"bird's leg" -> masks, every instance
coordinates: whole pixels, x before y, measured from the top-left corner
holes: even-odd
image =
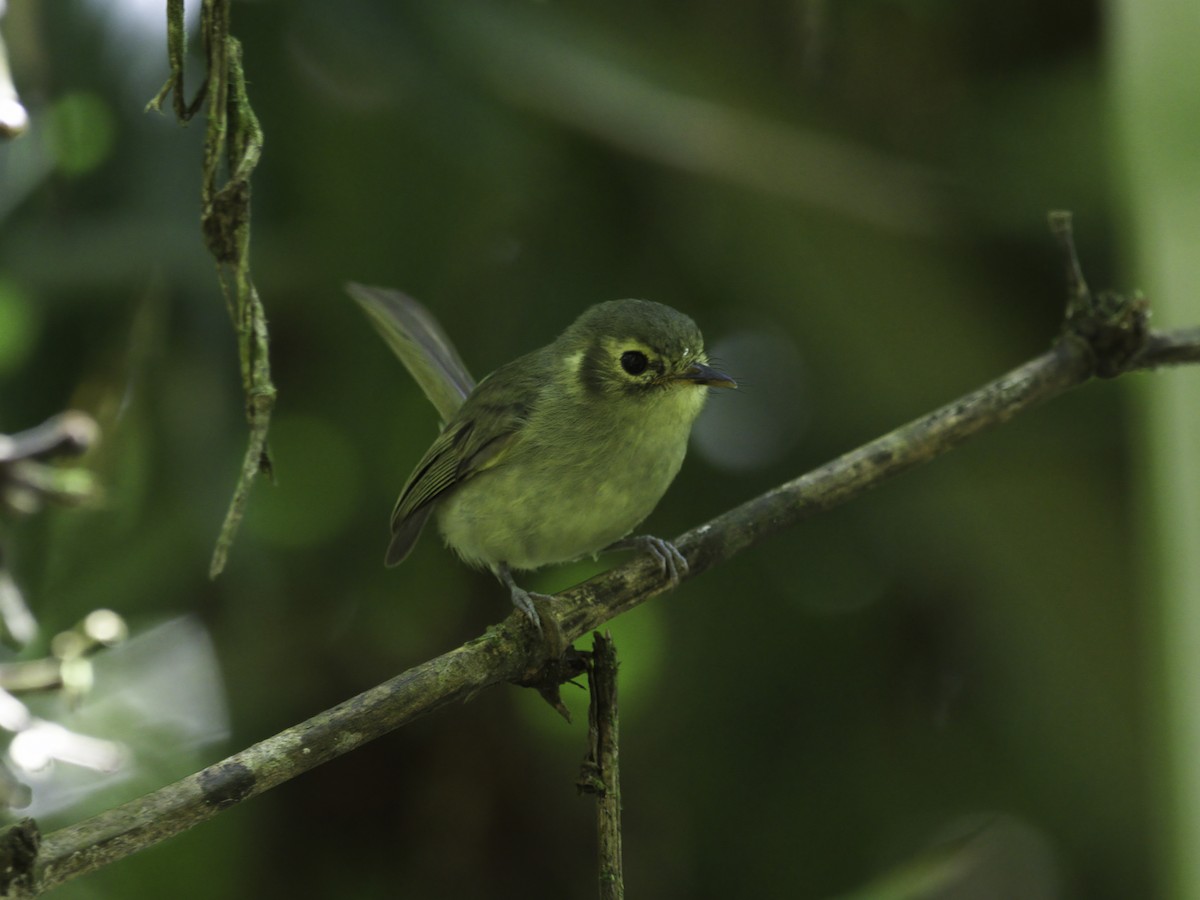
[[[548,595],[529,592],[517,585],[514,580],[508,564],[501,562],[494,567],[495,574],[510,591],[512,602],[514,606],[525,614],[540,633],[542,630],[540,618],[533,604],[533,599],[547,600],[551,599]]]
[[[678,549],[670,541],[650,535],[641,535],[622,539],[604,548],[603,552],[632,549],[650,553],[658,563],[664,576],[672,588],[678,585],[682,577],[687,574],[689,567],[686,559]]]

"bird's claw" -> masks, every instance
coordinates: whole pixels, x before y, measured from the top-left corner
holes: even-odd
[[[552,611],[548,611],[548,615],[544,626],[536,608],[535,601],[547,603],[555,599],[550,595],[528,591],[513,584],[511,588],[511,596],[514,607],[522,612],[530,621],[544,644],[549,659],[560,659],[567,650],[569,646],[564,638],[559,624]],[[561,704],[551,701],[555,708],[562,712]],[[549,701],[550,696],[544,693]],[[556,689],[553,696],[557,696]]]
[[[649,535],[638,536],[633,540],[638,547],[650,553],[658,562],[663,575],[672,588],[678,585],[683,576],[687,574],[689,569],[688,562],[681,552],[670,541]]]
[[[552,598],[548,595],[528,591],[513,584],[511,588],[511,597],[514,607],[524,613],[538,632],[542,634],[542,627],[540,618],[534,604],[534,599],[547,601]]]
[[[525,614],[538,632],[542,635],[542,627],[540,618],[534,604],[535,599],[545,602],[553,599],[548,595],[527,591],[516,584],[509,567],[506,563],[501,563],[494,567],[495,573],[505,586],[509,588],[513,606]]]

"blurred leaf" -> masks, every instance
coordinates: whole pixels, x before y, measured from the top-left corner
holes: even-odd
[[[39,329],[39,318],[25,294],[12,282],[0,278],[0,379],[25,363],[36,342]]]
[[[68,175],[81,176],[98,167],[110,157],[114,146],[116,134],[116,121],[109,104],[100,95],[87,91],[78,91],[60,96],[51,108],[47,125],[52,149],[59,169]]]

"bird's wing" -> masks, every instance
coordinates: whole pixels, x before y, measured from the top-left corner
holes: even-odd
[[[438,411],[444,424],[450,421],[474,388],[475,382],[460,358],[453,345],[431,313],[415,300],[400,291],[350,282],[345,287],[367,314],[372,323],[405,366]]]
[[[417,465],[402,491],[394,509],[391,522],[392,536],[386,559],[387,565],[396,565],[404,559],[415,543],[437,500],[449,491],[483,471],[502,462],[517,440],[530,413],[529,392],[520,390],[514,392],[510,378],[497,380],[490,376],[478,385],[464,406],[444,430]]]

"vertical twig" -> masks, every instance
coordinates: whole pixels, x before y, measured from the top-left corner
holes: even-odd
[[[271,463],[267,446],[268,427],[276,396],[269,365],[266,315],[250,272],[250,176],[261,156],[263,141],[261,128],[247,97],[240,42],[228,34],[228,2],[213,0],[222,12],[210,40],[224,43],[220,57],[224,75],[211,103],[210,122],[221,121],[209,131],[217,140],[206,142],[202,226],[210,249],[217,261],[219,278],[238,337],[239,362],[250,434],[238,482],[219,535],[210,566],[210,577],[215,577],[223,570],[229,550],[242,520],[250,489],[259,474],[271,475]],[[229,179],[218,187],[217,175],[223,157]]]
[[[1065,268],[1067,287],[1067,300],[1064,321],[1064,337],[1080,341],[1088,347],[1093,357],[1093,374],[1107,379],[1123,373],[1134,358],[1145,347],[1148,335],[1149,310],[1146,298],[1137,292],[1128,297],[1113,291],[1091,292],[1084,277],[1074,240],[1072,213],[1056,209],[1048,214],[1048,225],[1059,245]]]
[[[590,702],[589,713],[589,752],[582,765],[578,787],[581,792],[594,793],[597,798],[597,828],[599,879],[599,897],[603,900],[621,900],[624,896],[621,825],[621,802],[619,772],[619,736],[617,690],[618,659],[611,635],[595,632],[593,651],[588,662]]]
[[[1073,214],[1066,210],[1051,210],[1047,217],[1050,230],[1059,245],[1066,272],[1068,299],[1065,318],[1068,323],[1088,311],[1092,303],[1091,292],[1084,277],[1074,241],[1073,224]]]
[[[240,370],[250,435],[239,478],[217,540],[209,570],[213,578],[223,570],[229,550],[242,519],[250,489],[259,473],[270,475],[271,463],[267,446],[267,434],[276,394],[269,369],[267,324],[264,309],[250,273],[250,176],[262,153],[263,133],[248,99],[240,44],[230,33],[230,0],[203,0],[201,11],[201,30],[207,64],[207,77],[190,105],[183,94],[186,35],[183,0],[168,0],[168,54],[171,76],[147,108],[159,110],[168,94],[172,94],[175,113],[182,122],[191,118],[206,97],[209,101],[203,164],[201,225],[205,243],[217,264],[218,279],[237,334]]]
[[[187,103],[184,79],[184,71],[187,41],[184,0],[167,0],[167,40],[170,75],[156,96],[147,104],[146,111],[161,111],[162,104],[170,94],[173,99],[173,109],[180,122],[186,122],[192,118],[205,98],[207,79],[202,85],[192,103]]]

